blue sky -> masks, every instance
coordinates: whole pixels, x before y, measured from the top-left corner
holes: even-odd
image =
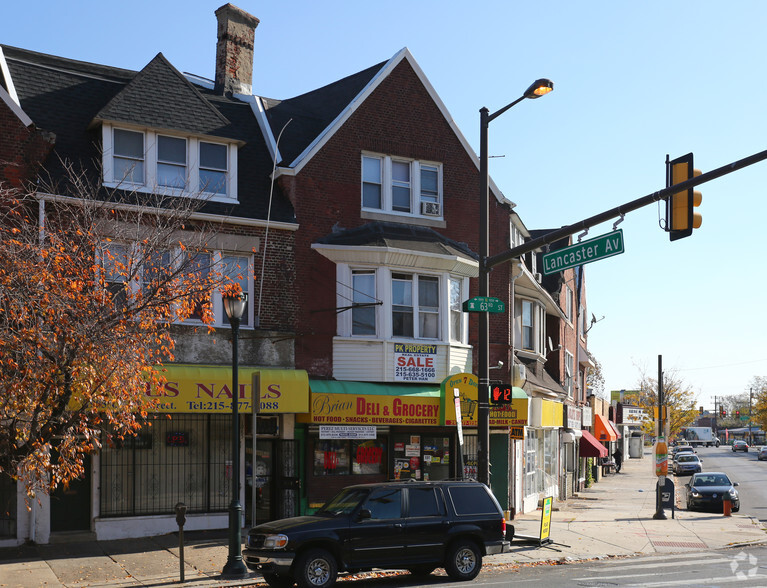
[[[255,46],[254,93],[288,99],[390,58],[401,48],[408,47],[476,152],[479,139],[479,109],[485,105],[492,113],[520,96],[533,79],[546,76],[555,82],[555,92],[537,101],[524,101],[492,122],[489,135],[492,177],[531,230],[568,225],[665,187],[665,157],[694,152],[696,166],[706,172],[767,148],[767,75],[765,71],[767,3],[742,1],[549,2],[394,0],[384,3],[331,0],[295,0],[288,3],[241,0],[235,4],[260,19]],[[658,223],[664,212],[655,204],[630,214],[622,224],[626,253],[587,265],[588,313],[602,318],[589,333],[589,347],[603,366],[607,390],[635,388],[642,371],[657,376],[657,358],[696,392],[700,404],[713,408],[713,396],[743,394],[753,376],[767,373],[767,335],[764,222],[767,169],[766,161],[703,185],[703,226],[690,237],[671,244]],[[4,5],[0,28],[1,43],[82,60],[139,70],[160,51],[180,70],[213,78],[217,24],[213,13],[223,2],[163,0],[133,2],[28,0]],[[612,222],[592,229],[587,238],[612,231]]]

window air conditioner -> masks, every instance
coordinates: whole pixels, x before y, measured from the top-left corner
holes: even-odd
[[[440,204],[436,202],[421,202],[421,214],[431,216],[440,216],[441,211],[440,208]]]

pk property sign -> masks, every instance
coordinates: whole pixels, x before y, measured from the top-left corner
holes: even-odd
[[[622,229],[603,235],[548,253],[543,256],[543,273],[547,275],[577,266],[613,256],[624,252],[624,245]]]

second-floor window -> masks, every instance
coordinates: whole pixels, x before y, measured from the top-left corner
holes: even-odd
[[[574,357],[571,353],[566,351],[565,356],[565,373],[564,386],[570,398],[573,394],[574,374]]]
[[[379,155],[367,154],[362,156],[362,209],[373,210],[423,217],[441,218],[443,214],[442,207],[443,201],[442,194],[441,165],[437,163],[425,162]]]
[[[396,273],[392,275],[392,314],[393,336],[402,337],[439,339],[439,279],[435,277]]]
[[[565,314],[568,320],[568,321],[572,322],[573,316],[573,300],[572,291],[569,286],[565,285],[563,289],[564,289],[565,304]]]
[[[524,299],[520,301],[519,309],[521,324],[521,329],[522,349],[540,354],[544,352],[545,326],[545,311],[541,304],[534,301]]]
[[[376,335],[376,289],[375,272],[371,270],[356,270],[352,272],[352,335]]]

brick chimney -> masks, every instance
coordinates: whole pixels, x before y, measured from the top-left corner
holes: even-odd
[[[222,94],[230,93],[252,94],[252,83],[254,40],[255,30],[260,21],[248,13],[229,3],[222,6],[215,11],[218,23],[217,30],[217,38],[215,80],[215,91]]]

